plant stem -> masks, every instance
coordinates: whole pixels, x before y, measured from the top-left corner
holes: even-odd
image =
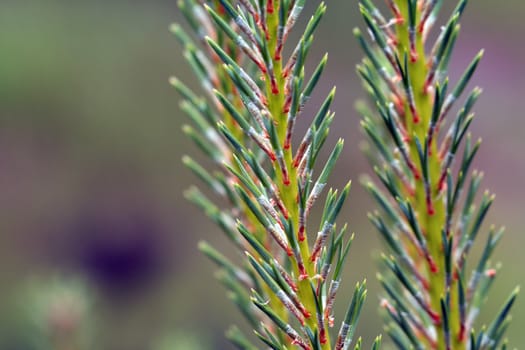
[[[271,55],[272,63],[278,89],[273,88],[270,79],[266,79],[266,90],[269,97],[269,109],[277,129],[277,134],[281,145],[285,145],[286,134],[287,130],[287,113],[283,112],[285,101],[286,79],[282,76],[283,66],[282,58]],[[277,172],[277,181],[283,202],[287,208],[291,221],[296,229],[299,227],[298,192],[299,184],[297,174],[297,170],[293,163],[293,145],[289,147],[283,147],[283,155],[288,174],[288,179],[284,179],[282,172]],[[306,233],[303,240],[299,240],[300,253],[309,277],[298,281],[298,294],[305,307],[310,313],[312,317],[306,319],[307,325],[313,329],[317,329],[316,318],[313,316],[316,312],[315,302],[309,279],[315,275],[314,265],[310,260],[310,254],[308,240]],[[267,26],[269,34],[269,42],[268,44],[270,53],[276,52],[277,43],[277,33],[279,24],[278,11],[275,9],[267,14]],[[330,341],[328,331],[326,337],[327,341],[321,345],[323,349],[330,349]],[[294,257],[289,257],[293,260],[294,271],[297,276],[301,275]]]
[[[441,166],[443,161],[440,157],[437,146],[437,137],[434,137],[431,142],[428,160],[428,173],[431,192],[430,202],[427,201],[427,196],[423,176],[415,179],[415,195],[410,197],[410,201],[416,212],[423,231],[426,237],[430,254],[436,268],[432,267],[428,260],[425,267],[429,280],[429,291],[430,303],[433,311],[439,314],[441,301],[450,292],[450,305],[457,305],[457,278],[453,278],[448,290],[446,285],[445,266],[445,261],[442,242],[442,232],[445,226],[445,204],[438,188],[438,184],[441,173]],[[425,85],[426,78],[429,72],[422,33],[416,30],[415,55],[411,54],[409,24],[408,26],[409,10],[407,0],[396,0],[397,5],[404,19],[396,25],[397,37],[399,41],[397,46],[398,58],[408,54],[408,73],[410,77],[410,86],[413,93],[417,116],[413,114],[406,102],[405,109],[407,131],[410,138],[409,145],[410,158],[418,165],[418,152],[415,140],[417,138],[421,143],[425,142],[427,135],[433,108],[433,95],[427,89]],[[452,350],[459,350],[466,349],[466,344],[460,341],[456,335],[459,334],[459,323],[452,322],[451,326],[453,345]],[[437,350],[445,350],[445,336],[442,322],[438,322],[436,326],[437,332]],[[459,311],[455,308],[451,308],[448,319],[455,320],[459,319]],[[421,19],[421,12],[418,7],[416,11],[416,24]],[[417,256],[411,257],[416,261],[426,261]],[[418,173],[423,174],[421,166]],[[426,344],[431,349],[432,344]]]

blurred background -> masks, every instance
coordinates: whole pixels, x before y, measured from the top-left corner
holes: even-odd
[[[196,251],[196,243],[203,238],[226,250],[231,249],[221,234],[199,211],[184,200],[182,191],[197,180],[181,165],[181,155],[199,153],[183,136],[180,128],[187,118],[178,110],[178,96],[168,84],[168,77],[174,74],[194,87],[198,86],[182,58],[180,46],[168,31],[169,23],[182,20],[174,0],[139,1],[0,0],[0,349],[50,349],[54,347],[42,341],[42,323],[52,323],[57,334],[79,325],[84,349],[132,350],[157,349],[231,349],[222,334],[230,323],[243,323],[232,304],[226,300],[225,291],[213,278],[214,266]],[[495,256],[504,265],[484,314],[491,318],[514,286],[525,282],[523,244],[525,193],[525,119],[522,114],[525,91],[524,2],[517,0],[472,0],[462,22],[462,32],[452,60],[451,75],[454,81],[481,47],[487,50],[474,82],[484,88],[472,133],[485,139],[474,166],[486,172],[483,185],[498,195],[487,222],[507,226],[507,234]],[[309,58],[312,66],[327,50],[330,54],[328,69],[309,107],[314,108],[333,84],[339,86],[335,104],[337,116],[330,140],[344,137],[348,142],[331,183],[339,187],[349,178],[356,180],[369,169],[358,147],[363,138],[358,129],[359,119],[353,105],[363,95],[354,68],[362,55],[351,34],[351,28],[362,23],[357,15],[357,0],[328,2],[328,12],[318,31],[316,43]],[[379,246],[376,233],[366,219],[366,212],[375,207],[356,182],[344,214],[357,234],[340,298],[344,300],[357,280],[369,276],[369,299],[358,331],[368,342],[382,330],[377,311],[379,289],[374,277]],[[520,297],[509,334],[513,346],[525,345],[525,334],[519,330],[525,319],[525,309]],[[303,13],[307,18],[317,1],[312,1]]]

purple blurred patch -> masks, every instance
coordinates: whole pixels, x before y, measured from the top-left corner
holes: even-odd
[[[154,283],[162,269],[162,252],[160,238],[160,231],[157,223],[144,213],[139,214],[128,212],[124,214],[106,213],[100,213],[83,217],[76,224],[75,233],[78,237],[77,260],[80,264],[80,268],[98,285],[106,292],[127,295],[141,291]]]

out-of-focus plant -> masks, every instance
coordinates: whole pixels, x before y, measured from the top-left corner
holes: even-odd
[[[378,277],[386,292],[382,305],[389,320],[387,331],[398,349],[506,349],[504,334],[510,323],[509,313],[518,292],[514,291],[489,326],[477,326],[476,322],[498,269],[489,260],[496,245],[502,236],[503,230],[491,227],[480,257],[471,273],[467,268],[467,259],[494,197],[486,191],[477,205],[476,196],[483,175],[479,171],[470,172],[473,160],[481,141],[473,142],[468,129],[473,119],[472,108],[481,91],[478,87],[469,92],[455,116],[451,117],[483,54],[479,52],[455,85],[448,82],[447,69],[459,31],[459,21],[468,1],[460,0],[432,45],[428,40],[444,0],[387,0],[391,16],[384,17],[371,0],[360,0],[360,9],[374,44],[369,44],[356,28],[355,34],[367,56],[357,68],[375,108],[374,112],[361,104],[360,109],[363,115],[362,126],[372,145],[367,151],[383,189],[366,180],[366,187],[383,211],[370,214],[370,219],[385,240],[387,252],[383,258],[386,272]]]
[[[209,350],[213,349],[213,348],[206,339],[203,339],[203,335],[196,332],[185,330],[180,330],[173,333],[169,333],[160,337],[154,341],[152,346],[152,350],[189,350],[187,349],[196,350]]]
[[[82,280],[60,278],[56,277],[49,281],[31,281],[28,285],[26,290],[21,292],[20,303],[21,332],[30,349],[47,350],[87,350],[93,348],[95,338],[93,312],[92,314],[93,294],[89,287]]]
[[[345,225],[335,225],[350,188],[350,183],[342,191],[328,190],[320,225],[315,236],[308,217],[314,204],[321,195],[343,146],[343,140],[338,141],[324,166],[319,167],[319,156],[335,114],[329,110],[336,90],[331,91],[312,119],[305,115],[304,108],[326,65],[327,57],[322,58],[310,77],[305,77],[305,61],[312,44],[314,33],[327,7],[321,2],[295,45],[285,51],[289,36],[305,4],[305,0],[216,0],[212,1],[180,0],[178,4],[193,33],[189,35],[180,25],[174,24],[172,29],[184,48],[183,53],[200,82],[206,97],[201,97],[174,77],[170,82],[183,97],[182,108],[193,122],[182,129],[216,165],[211,171],[188,156],[183,162],[220,198],[214,202],[195,187],[187,191],[186,196],[216,222],[242,254],[240,259],[231,259],[204,242],[199,248],[220,267],[219,278],[229,291],[230,297],[244,315],[249,325],[266,346],[275,349],[346,349],[353,343],[360,349],[360,341],[353,336],[366,293],[364,283],[358,283],[338,332],[332,334],[334,300],[341,281],[341,272],[352,241]],[[244,349],[257,348],[236,328],[232,328],[227,335],[237,347]],[[294,126],[300,117],[310,119],[311,124],[300,140],[295,137]],[[314,175],[314,165],[322,169],[318,175]],[[379,339],[375,339],[374,348],[379,347]]]

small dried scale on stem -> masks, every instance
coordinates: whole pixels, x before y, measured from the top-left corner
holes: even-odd
[[[341,271],[352,241],[345,224],[341,228],[335,223],[349,192],[350,183],[341,191],[329,189],[317,235],[310,235],[309,215],[312,207],[321,194],[343,146],[342,140],[338,141],[318,176],[313,171],[335,115],[329,110],[336,90],[330,92],[301,139],[294,139],[294,125],[299,117],[306,118],[304,108],[326,65],[326,55],[319,63],[308,79],[305,75],[305,61],[312,44],[314,32],[326,9],[324,2],[319,4],[298,42],[289,50],[291,54],[285,58],[284,49],[289,35],[304,7],[306,0],[216,0],[212,1],[180,0],[179,6],[193,32],[188,34],[176,23],[171,29],[183,45],[184,55],[200,82],[207,97],[202,98],[174,77],[171,83],[183,97],[182,108],[193,122],[183,130],[209,158],[216,162],[217,168],[211,172],[188,156],[183,161],[214,193],[227,200],[216,204],[195,187],[186,192],[188,198],[216,222],[242,254],[240,263],[223,255],[206,243],[201,243],[200,249],[220,267],[219,278],[229,291],[232,299],[264,345],[273,349],[346,349],[354,342],[359,350],[361,341],[355,341],[354,332],[366,294],[364,283],[358,284],[338,333],[332,334],[334,300],[341,281]],[[227,333],[232,342],[240,349],[256,349],[237,327]],[[381,342],[378,337],[373,345],[376,350]]]
[[[354,32],[366,55],[358,71],[375,106],[375,111],[359,106],[363,115],[362,126],[372,145],[367,152],[382,186],[366,181],[366,187],[381,207],[382,214],[373,212],[369,217],[386,242],[388,252],[383,258],[387,273],[378,277],[386,292],[382,305],[390,321],[386,329],[398,349],[506,349],[504,334],[510,323],[509,313],[518,292],[514,290],[490,326],[475,327],[475,322],[496,276],[496,269],[489,260],[495,247],[502,235],[502,230],[491,228],[480,258],[472,272],[466,269],[466,260],[494,197],[486,191],[477,205],[475,199],[482,177],[482,173],[470,171],[473,159],[479,149],[480,141],[473,142],[468,130],[473,118],[471,110],[481,91],[477,86],[467,96],[455,116],[450,116],[468,84],[482,56],[482,52],[477,54],[453,88],[448,85],[447,68],[459,31],[459,21],[468,1],[460,0],[432,45],[427,41],[444,0],[387,0],[390,16],[383,16],[371,0],[360,0],[360,9],[373,43],[365,40],[360,30]]]

